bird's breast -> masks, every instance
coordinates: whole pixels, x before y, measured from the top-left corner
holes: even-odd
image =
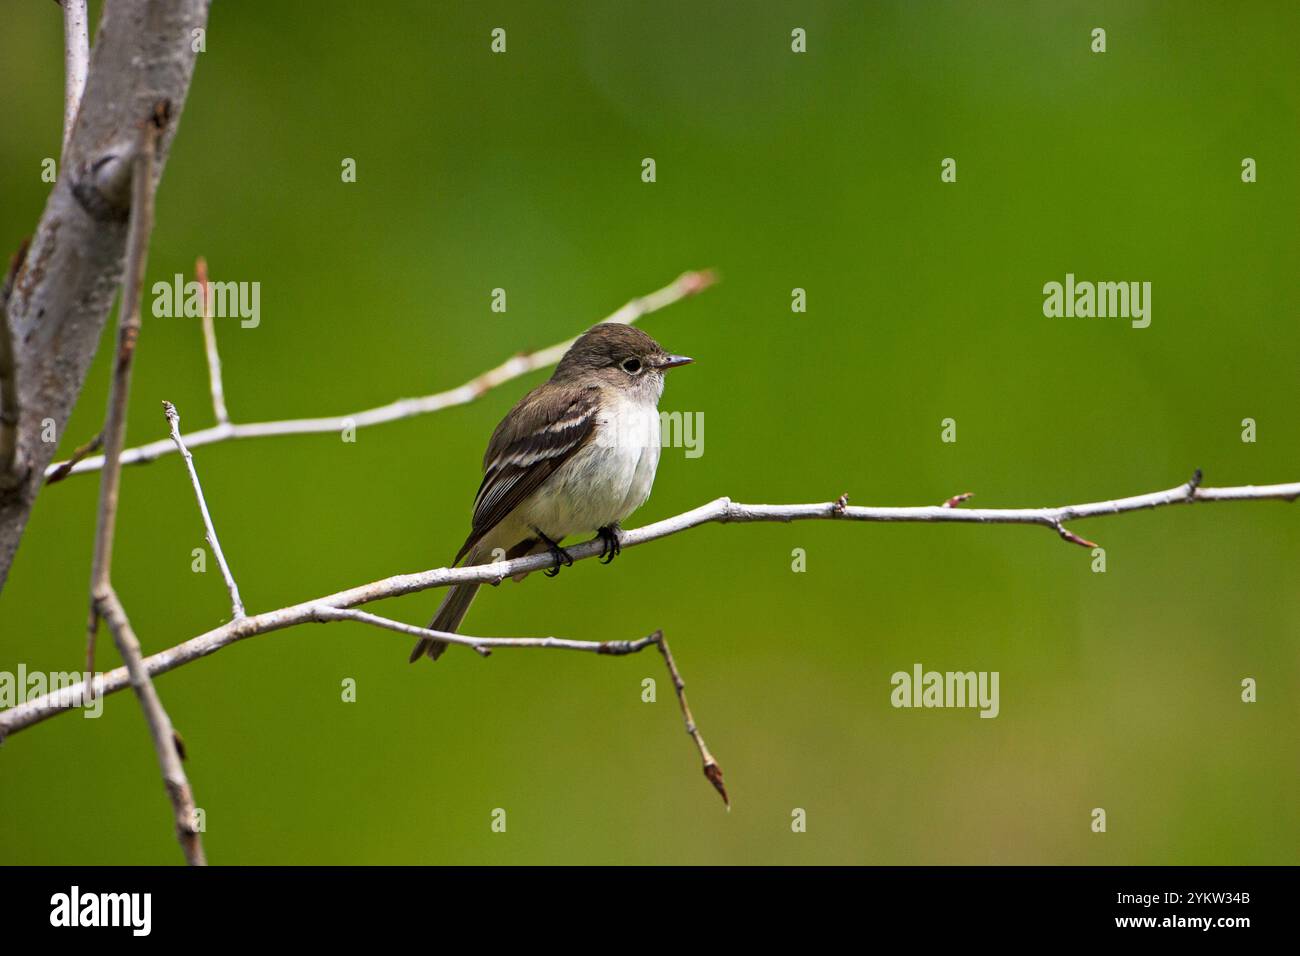
[[[652,405],[647,413],[632,402],[607,402],[598,420],[596,434],[538,489],[530,512],[538,517],[538,527],[555,539],[574,534],[589,532],[623,520],[645,501],[651,490],[660,454],[660,433],[658,412]]]

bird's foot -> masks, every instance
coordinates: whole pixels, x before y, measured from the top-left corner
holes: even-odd
[[[551,567],[544,572],[547,577],[556,577],[563,566],[572,566],[573,558],[559,543],[543,533],[538,529],[534,529],[542,542],[546,544],[551,554],[553,563]]]
[[[622,533],[617,521],[599,529],[597,533],[602,542],[602,548],[600,559],[601,564],[610,564],[613,559],[621,554],[621,541]]]

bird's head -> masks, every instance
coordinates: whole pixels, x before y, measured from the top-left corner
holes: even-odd
[[[596,325],[577,339],[559,363],[553,376],[555,382],[574,383],[595,381],[621,389],[643,394],[652,394],[656,400],[662,391],[664,371],[691,363],[694,359],[668,353],[648,334],[626,324],[609,322]]]

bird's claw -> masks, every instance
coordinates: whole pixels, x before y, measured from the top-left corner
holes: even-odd
[[[602,550],[600,556],[600,563],[609,564],[613,559],[621,554],[621,530],[616,523],[598,529],[598,535],[602,542]]]
[[[561,567],[574,565],[573,558],[559,543],[538,531],[540,538],[547,546],[551,554],[553,563],[551,568],[547,569],[544,574],[549,577],[554,577],[559,574]]]
[[[552,567],[546,570],[544,574],[549,577],[554,577],[559,574],[561,567],[573,565],[573,557],[564,548],[554,545],[550,548],[553,561]]]

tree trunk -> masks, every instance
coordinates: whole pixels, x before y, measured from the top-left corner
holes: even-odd
[[[156,173],[159,177],[187,95],[197,55],[194,31],[206,28],[209,0],[106,0],[93,48],[88,79],[68,148],[7,307],[16,361],[20,414],[18,430],[20,469],[27,469],[24,481],[0,497],[0,586],[2,590],[44,475],[82,386],[122,277],[130,192],[130,173],[140,127],[160,103],[166,103],[171,117],[158,151]]]

